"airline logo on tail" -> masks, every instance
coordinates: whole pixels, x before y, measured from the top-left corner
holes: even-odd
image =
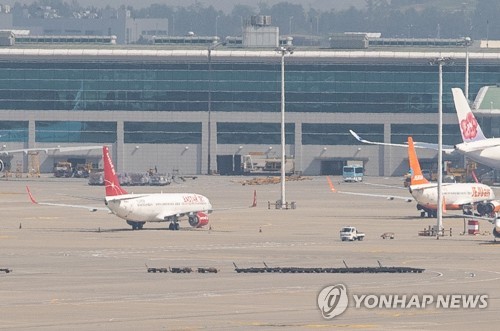
[[[104,180],[105,186],[106,196],[110,196],[123,195],[128,193],[120,186],[111,158],[109,154],[109,150],[107,146],[104,146],[103,149],[104,174]]]
[[[469,142],[486,139],[476,119],[469,106],[468,102],[463,93],[461,89],[457,88],[452,88],[452,92],[459,123],[462,136],[464,142]]]
[[[463,139],[466,140],[472,140],[477,136],[478,130],[478,123],[474,116],[472,112],[468,112],[470,113],[467,113],[466,118],[460,121],[460,127]]]
[[[416,153],[414,146],[414,143],[412,137],[408,137],[408,154],[409,162],[411,177],[411,185],[425,184],[429,183],[427,179],[423,176],[418,159]]]

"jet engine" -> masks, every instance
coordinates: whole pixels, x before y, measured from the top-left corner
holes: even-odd
[[[198,228],[202,227],[208,224],[209,222],[208,214],[201,212],[197,212],[196,214],[192,215],[189,216],[189,223],[192,227],[197,228]]]
[[[486,202],[480,202],[478,203],[476,208],[478,213],[482,216],[487,215],[491,215],[492,213],[500,211],[500,203],[497,201],[490,201]]]

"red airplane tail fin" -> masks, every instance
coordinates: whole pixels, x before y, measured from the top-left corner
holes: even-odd
[[[409,163],[411,175],[411,180],[410,184],[412,185],[425,184],[430,182],[423,176],[419,162],[416,153],[413,140],[412,137],[408,137],[408,153]]]
[[[110,196],[123,195],[128,193],[121,187],[112,162],[111,158],[109,154],[109,150],[107,146],[103,146],[103,151],[104,173],[104,180],[106,196]]]

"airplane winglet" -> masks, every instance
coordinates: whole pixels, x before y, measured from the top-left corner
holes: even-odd
[[[336,192],[336,190],[334,186],[332,181],[328,175],[327,177],[326,177],[330,188],[332,192]]]
[[[361,142],[364,142],[362,138],[355,132],[353,130],[349,130],[349,131],[353,137],[357,140]]]
[[[39,203],[34,199],[34,198],[28,186],[26,186],[27,192],[32,203],[37,204]]]
[[[349,130],[350,134],[357,140],[360,142],[367,144],[376,145],[388,146],[392,146],[407,147],[407,145],[405,144],[390,143],[378,142],[371,141],[361,138],[357,133],[352,130]]]

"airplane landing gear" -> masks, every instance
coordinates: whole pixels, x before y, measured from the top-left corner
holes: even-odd
[[[141,222],[131,221],[127,220],[127,224],[131,226],[132,228],[132,230],[139,230],[143,229],[143,224],[144,226],[145,222]]]
[[[179,227],[179,223],[175,222],[171,222],[169,225],[169,230],[179,230],[180,226]]]
[[[425,217],[430,218],[437,217],[437,211],[431,210],[423,210],[422,212],[421,210],[420,217],[423,218]]]
[[[421,206],[423,205],[418,204],[417,206],[417,210],[420,210],[420,217],[423,218],[427,215],[428,218],[437,217],[437,210],[428,209],[428,208]]]

